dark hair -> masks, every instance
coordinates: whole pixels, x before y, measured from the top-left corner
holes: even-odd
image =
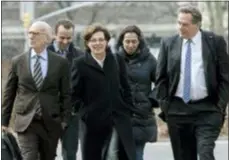
[[[75,28],[73,23],[69,20],[64,20],[66,19],[62,20],[59,20],[55,26],[55,34],[57,34],[59,26],[63,26],[66,30],[67,29],[73,28],[74,31],[74,27]]]
[[[116,49],[119,50],[120,47],[123,46],[123,40],[126,33],[128,33],[133,32],[137,34],[139,42],[139,48],[142,49],[144,48],[146,44],[144,39],[143,34],[139,27],[138,27],[135,25],[132,25],[125,27],[121,32],[118,37],[116,45]]]
[[[90,51],[90,50],[87,45],[88,42],[94,33],[99,32],[103,32],[104,34],[105,40],[108,42],[109,41],[111,37],[109,32],[108,29],[106,29],[103,25],[99,24],[91,24],[93,25],[89,25],[84,31],[83,37],[84,41],[84,45],[86,49],[86,51]]]
[[[197,25],[201,26],[202,19],[202,15],[198,8],[190,5],[186,5],[184,6],[183,6],[178,9],[178,13],[188,13],[192,15],[192,23],[195,24],[199,24]]]

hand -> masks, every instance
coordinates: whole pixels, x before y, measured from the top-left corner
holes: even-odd
[[[61,124],[62,129],[65,130],[67,127],[67,123],[63,122]]]
[[[2,128],[2,132],[3,131],[9,132],[10,130],[8,127],[4,126],[0,127]]]

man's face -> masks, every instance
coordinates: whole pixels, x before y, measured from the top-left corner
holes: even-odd
[[[193,18],[191,14],[189,13],[179,13],[178,16],[177,25],[180,36],[186,39],[192,38],[196,34],[199,29],[199,26],[197,24],[193,24],[192,20]]]
[[[38,49],[38,50],[44,48],[46,45],[48,41],[48,37],[46,32],[45,32],[44,28],[43,28],[40,26],[36,25],[32,25],[29,29],[28,32],[29,44],[31,48]]]
[[[55,39],[57,43],[59,48],[62,49],[66,49],[67,46],[72,42],[73,36],[73,28],[66,29],[63,25],[60,25],[57,30],[57,32],[55,36]]]

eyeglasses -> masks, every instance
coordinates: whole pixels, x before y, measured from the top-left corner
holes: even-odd
[[[90,39],[89,42],[94,43],[98,42],[101,43],[105,41],[105,39],[104,38],[100,38],[98,39]]]
[[[46,33],[42,32],[38,32],[30,31],[29,30],[28,35],[38,36]]]

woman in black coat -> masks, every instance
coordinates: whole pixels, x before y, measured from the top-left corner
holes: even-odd
[[[155,100],[154,93],[152,90],[152,82],[156,82],[155,81],[156,59],[150,52],[145,43],[141,30],[136,26],[127,26],[120,34],[117,40],[117,46],[118,54],[124,57],[126,63],[129,80],[129,84],[131,85],[132,94],[135,107],[135,111],[136,111],[132,120],[133,126],[133,131],[136,147],[136,154],[137,160],[143,160],[143,155],[144,149],[146,142],[155,142],[157,138],[157,128],[156,121],[153,110],[154,107],[157,107],[157,103]]]
[[[82,120],[85,125],[85,130],[83,131],[82,154],[83,160],[104,160],[106,157],[106,152],[113,130],[116,130],[118,137],[118,144],[116,148],[118,152],[117,156],[119,160],[135,160],[135,148],[134,141],[132,137],[131,118],[133,105],[130,87],[128,83],[126,70],[124,61],[120,56],[114,57],[114,56],[107,47],[108,42],[110,38],[109,32],[103,26],[97,25],[92,25],[85,29],[84,37],[86,52],[84,55],[74,60],[72,71],[72,101],[73,105],[79,112]],[[122,95],[120,90],[122,87]]]

